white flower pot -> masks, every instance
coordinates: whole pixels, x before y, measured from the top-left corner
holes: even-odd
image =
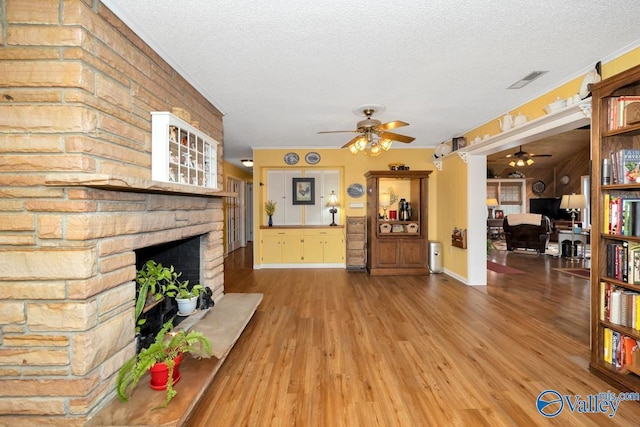
[[[178,305],[178,315],[186,316],[192,314],[196,309],[198,297],[194,296],[188,299],[176,298],[176,301]]]

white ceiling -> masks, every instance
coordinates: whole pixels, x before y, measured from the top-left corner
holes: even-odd
[[[102,0],[105,4],[224,113],[224,158],[238,165],[240,158],[252,157],[252,148],[339,148],[354,136],[347,133],[317,135],[317,131],[354,129],[361,118],[351,113],[354,106],[372,103],[386,105],[386,112],[376,118],[382,121],[401,120],[411,123],[397,132],[417,138],[410,147],[431,147],[478,126],[592,69],[598,61],[606,61],[640,45],[640,0],[603,1],[599,0],[484,0],[348,0],[272,0],[263,2],[242,0]],[[508,91],[507,87],[536,69],[549,72],[523,89]]]

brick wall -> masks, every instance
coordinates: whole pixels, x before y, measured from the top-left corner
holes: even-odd
[[[205,284],[212,287],[217,297],[223,293],[223,214],[221,198],[101,189],[78,186],[49,186],[47,180],[70,172],[121,176],[151,180],[151,111],[170,111],[173,106],[188,110],[203,132],[222,142],[222,117],[218,111],[102,4],[88,0],[0,0],[0,26],[0,282],[0,425],[82,425],[89,415],[113,395],[114,375],[124,361],[135,352],[133,317],[135,262],[134,249],[201,234]],[[217,157],[222,160],[222,146]]]

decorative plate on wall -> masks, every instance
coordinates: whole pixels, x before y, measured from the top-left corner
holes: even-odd
[[[284,158],[285,163],[289,165],[294,165],[298,163],[299,162],[299,158],[298,154],[294,153],[295,152],[290,152],[285,155]]]
[[[540,180],[538,180],[532,183],[532,191],[536,194],[540,194],[544,192],[546,188],[546,186],[544,182]]]
[[[352,183],[354,184],[349,185],[347,189],[347,192],[350,197],[354,198],[358,198],[364,195],[364,188],[361,184],[357,183]]]
[[[317,152],[308,152],[305,157],[305,161],[309,164],[315,165],[316,164],[320,161],[321,157],[320,156]]]

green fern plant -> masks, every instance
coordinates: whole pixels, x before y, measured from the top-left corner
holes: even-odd
[[[181,274],[176,272],[173,266],[165,267],[163,265],[152,260],[148,260],[145,264],[136,274],[136,281],[138,284],[138,293],[135,307],[136,333],[140,333],[140,328],[147,320],[141,317],[149,295],[152,295],[156,302],[166,296],[168,290],[175,286]]]
[[[156,336],[154,342],[147,348],[140,351],[137,355],[126,361],[120,369],[116,381],[116,391],[119,399],[124,402],[128,401],[130,394],[142,377],[157,363],[165,363],[169,369],[165,403],[160,407],[166,407],[177,393],[173,387],[173,374],[175,366],[174,359],[181,354],[188,353],[197,358],[207,357],[211,356],[211,341],[200,332],[196,331],[186,331],[170,332],[173,327],[173,318],[165,323]]]

